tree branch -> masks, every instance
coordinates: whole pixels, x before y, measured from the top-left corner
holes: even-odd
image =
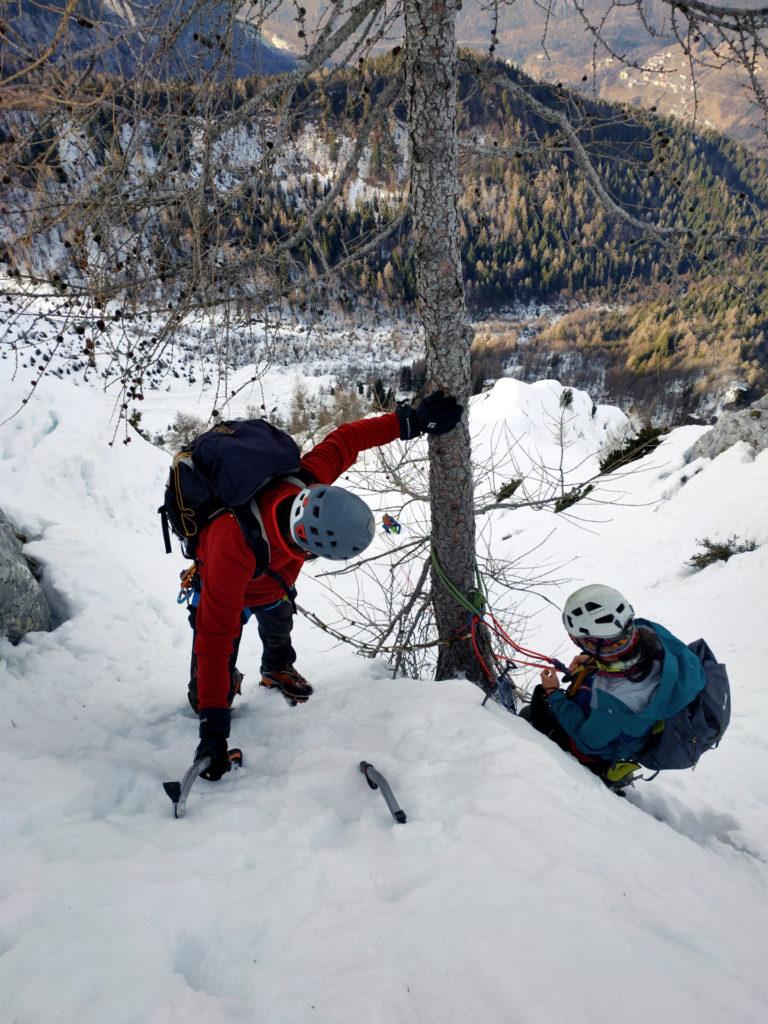
[[[490,74],[480,61],[465,57],[460,63],[488,83],[494,85],[513,96],[526,107],[544,120],[559,127],[568,141],[573,158],[600,202],[613,215],[638,231],[664,239],[691,234],[687,228],[667,227],[650,224],[639,219],[620,206],[607,191],[600,175],[591,160],[568,116],[563,112],[555,110],[540,101],[518,83],[501,73]]]

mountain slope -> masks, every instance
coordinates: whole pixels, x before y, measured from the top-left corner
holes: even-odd
[[[20,416],[0,428],[0,484],[7,513],[27,534],[62,622],[53,633],[32,635],[16,648],[0,643],[3,745],[0,1002],[6,1020],[125,1024],[151,1022],[317,1024],[478,1024],[489,1021],[656,1024],[757,1024],[765,1019],[768,991],[762,966],[768,857],[768,799],[761,784],[768,706],[759,667],[768,654],[759,611],[765,606],[768,452],[753,460],[742,447],[686,467],[681,454],[701,430],[678,429],[632,475],[606,485],[621,506],[576,506],[583,523],[529,510],[499,515],[490,541],[500,554],[520,553],[555,529],[544,550],[553,563],[568,557],[574,585],[597,576],[626,589],[638,609],[690,640],[702,632],[730,668],[736,713],[722,748],[704,758],[696,772],[664,776],[621,801],[551,743],[497,707],[480,708],[481,693],[468,683],[390,680],[384,664],[358,659],[299,621],[300,664],[316,685],[316,697],[297,710],[255,686],[259,643],[247,634],[240,663],[247,676],[232,735],[245,750],[246,768],[217,785],[197,784],[184,821],[174,821],[160,782],[179,776],[194,749],[196,724],[184,704],[188,626],[175,599],[178,563],[164,556],[154,513],[168,460],[136,436],[128,446],[107,447],[110,401],[84,387],[50,379]],[[473,404],[473,433],[480,452],[507,422],[525,448],[542,444],[563,390],[553,381],[529,387],[510,380]],[[762,547],[694,576],[681,568],[697,535],[723,530],[754,534]],[[556,609],[528,597],[529,644],[565,656]],[[410,820],[399,827],[356,770],[363,757],[386,773]],[[301,585],[301,603],[328,615],[327,591],[309,575]],[[590,401],[575,394],[573,431],[590,437]],[[13,407],[20,392],[3,369],[0,406]]]
[[[545,4],[524,0],[514,3],[491,4],[482,0],[464,0],[457,15],[457,37],[460,45],[488,53],[495,32],[494,52],[497,58],[511,61],[537,79],[560,82],[610,101],[652,108],[690,123],[695,118],[697,130],[712,127],[759,153],[765,153],[764,120],[750,93],[745,75],[734,66],[728,46],[718,38],[718,60],[701,44],[692,43],[692,52],[702,62],[695,67],[696,95],[690,63],[670,28],[670,5],[649,0],[643,6],[644,23],[636,5],[611,4],[606,0],[586,0],[578,5],[570,0],[552,0]],[[297,36],[299,24],[292,4],[283,4],[270,15],[268,24],[299,53],[304,41]],[[308,0],[302,5],[307,11],[306,23],[311,27],[328,6],[320,0]],[[579,10],[599,29],[606,46],[596,43]],[[768,69],[762,61],[756,60],[756,79],[763,87]],[[392,46],[392,33],[388,34],[386,46]]]
[[[591,100],[587,102],[497,63],[495,70],[523,83],[538,99],[573,116],[610,195],[638,218],[691,230],[685,243],[664,247],[608,214],[563,151],[512,159],[478,158],[465,150],[462,160],[461,241],[468,305],[474,312],[500,310],[533,300],[611,303],[610,316],[594,315],[585,329],[579,321],[552,344],[514,354],[516,363],[536,362],[535,377],[548,374],[579,333],[599,352],[599,378],[615,381],[601,396],[636,398],[641,415],[679,422],[689,413],[708,414],[737,383],[761,392],[768,382],[768,293],[765,289],[764,221],[768,203],[768,164],[715,133],[692,136],[671,120]],[[123,131],[95,116],[75,140],[65,120],[53,146],[36,114],[13,111],[0,118],[0,146],[8,155],[9,174],[0,189],[0,254],[14,273],[44,276],[58,290],[60,279],[92,274],[100,291],[104,266],[113,289],[132,293],[140,316],[150,303],[160,310],[204,285],[219,302],[218,282],[193,283],[198,272],[192,219],[181,197],[195,184],[202,149],[191,112],[171,146],[162,128]],[[367,99],[361,99],[358,72],[313,81],[302,94],[296,128],[273,178],[257,188],[250,179],[269,142],[269,119],[244,118],[215,143],[217,166],[205,207],[217,209],[215,230],[231,267],[242,266],[231,291],[253,304],[251,271],[302,224],[306,207],[316,208],[353,148]],[[404,108],[396,104],[386,122],[378,125],[343,194],[318,221],[316,249],[300,242],[293,253],[297,274],[310,263],[312,280],[395,214],[408,172]],[[292,297],[303,313],[308,302],[320,316],[329,308],[366,317],[411,309],[415,300],[415,269],[409,223],[328,287]],[[462,138],[502,148],[537,133],[545,147],[555,139],[554,130],[492,86],[477,86],[467,74],[461,80]],[[124,176],[141,186],[132,216],[144,228],[128,259],[120,226],[102,224],[102,204],[91,201],[93,167],[106,168],[104,192],[125,187]],[[216,115],[233,118],[259,82],[250,78],[240,89],[215,96]],[[387,86],[396,61],[393,57],[371,60],[362,70],[373,97]],[[51,225],[45,206],[27,220],[41,193],[62,198],[61,223]],[[680,398],[660,412],[652,407],[660,376]],[[146,196],[169,191],[175,196],[159,219]],[[115,146],[124,154],[126,165],[110,160]],[[19,166],[35,168],[26,177],[15,172]],[[581,374],[572,383],[591,385]],[[66,211],[73,197],[83,203]],[[190,93],[190,112],[199,99]]]
[[[35,0],[22,0],[18,3],[4,5],[2,68],[6,74],[26,67],[32,57],[44,53],[56,42],[51,61],[77,71],[89,68],[97,74],[120,74],[130,78],[140,66],[145,72],[152,68],[160,78],[204,74],[214,68],[218,74],[230,73],[238,77],[255,74],[273,74],[295,68],[295,61],[289,53],[268,45],[246,20],[241,19],[231,5],[217,0],[178,0],[150,5],[132,0],[78,0],[60,39],[63,11]]]

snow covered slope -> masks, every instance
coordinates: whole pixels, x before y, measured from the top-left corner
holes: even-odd
[[[500,513],[492,532],[502,554],[529,548],[548,534],[546,559],[570,564],[558,599],[583,580],[604,580],[625,589],[639,611],[689,640],[704,634],[731,672],[735,713],[726,741],[692,773],[670,774],[620,800],[549,742],[497,707],[480,709],[480,692],[468,683],[391,680],[384,665],[357,658],[299,620],[300,666],[316,685],[316,697],[296,710],[257,686],[258,639],[246,633],[240,664],[247,677],[232,729],[247,766],[216,785],[197,783],[185,820],[174,820],[160,783],[182,773],[195,747],[196,721],[184,707],[189,631],[176,599],[178,560],[164,557],[155,515],[167,457],[138,438],[109,448],[109,400],[69,381],[48,380],[25,411],[0,429],[0,505],[30,539],[27,552],[41,562],[60,623],[53,633],[31,635],[16,648],[0,641],[2,778],[0,793],[0,1013],[4,1022],[68,1024],[348,1024],[564,1024],[762,1024],[768,1017],[766,974],[768,843],[766,640],[768,457],[737,446],[711,462],[683,463],[697,428],[678,429],[633,473],[602,487],[621,505],[576,505],[570,518],[530,509]],[[544,447],[543,419],[560,406],[560,385],[506,382],[472,409],[478,447],[505,421],[522,446]],[[759,549],[693,575],[684,565],[699,536],[754,536]],[[527,597],[532,617],[528,641],[540,649],[567,655],[555,608]],[[356,769],[363,757],[386,773],[409,819],[397,826]],[[618,414],[598,409],[596,428],[587,397],[574,392],[575,428],[586,452]],[[310,577],[302,583],[301,602],[322,612],[323,591]],[[22,392],[6,379],[0,381],[0,410],[12,409]]]

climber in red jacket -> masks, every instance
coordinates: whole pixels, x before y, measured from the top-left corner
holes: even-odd
[[[373,540],[375,521],[367,504],[351,492],[331,485],[355,462],[360,452],[400,439],[409,440],[423,433],[438,435],[454,429],[464,411],[454,398],[438,390],[414,408],[406,405],[389,414],[345,424],[334,430],[300,461],[299,480],[280,480],[257,494],[258,516],[270,550],[269,573],[253,578],[257,560],[232,512],[221,515],[202,530],[196,552],[198,588],[190,619],[194,635],[188,699],[200,718],[200,742],[194,759],[210,756],[212,764],[203,777],[216,782],[229,768],[227,749],[232,699],[240,692],[241,675],[235,667],[243,624],[255,615],[262,644],[261,685],[277,688],[293,704],[305,702],[314,690],[294,667],[296,655],[291,643],[293,612],[292,588],[305,562],[319,556],[339,560],[355,557]]]

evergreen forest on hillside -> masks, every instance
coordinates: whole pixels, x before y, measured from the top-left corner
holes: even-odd
[[[592,318],[578,343],[620,345],[634,337],[626,368],[638,373],[688,360],[724,363],[756,385],[765,384],[767,307],[763,237],[768,209],[768,163],[718,134],[693,135],[679,123],[634,109],[588,100],[555,86],[526,82],[526,89],[550,107],[567,112],[611,196],[639,220],[664,226],[683,225],[691,232],[664,245],[610,215],[585,182],[555,128],[510,100],[507,94],[464,73],[460,82],[463,194],[461,198],[462,246],[468,306],[475,317],[534,300],[631,304],[633,323],[622,316]],[[385,315],[407,313],[415,298],[415,271],[407,219],[378,249],[345,271],[342,281],[300,296],[292,295],[292,276],[301,264],[319,275],[323,259],[331,264],[395,216],[404,187],[405,110],[401,101],[371,131],[362,191],[354,202],[335,202],[317,223],[316,236],[323,256],[305,239],[278,266],[279,286],[301,311],[316,315],[330,306],[352,312],[362,306]],[[296,131],[311,128],[331,165],[321,168],[299,151],[288,182],[277,178],[259,188],[248,181],[248,166],[224,153],[222,163],[232,194],[221,208],[229,252],[238,255],[268,251],[290,235],[305,210],[314,208],[332,188],[328,171],[342,155],[343,139],[354,139],[375,98],[388,86],[395,58],[388,56],[370,60],[359,68],[315,76],[296,93]],[[169,239],[161,214],[147,243],[147,258],[170,297],[186,286],[173,272],[186,241],[183,229]],[[69,172],[51,141],[60,124],[42,115],[27,125],[27,167],[45,161],[49,179],[66,192]],[[188,174],[194,162],[192,126],[187,146],[170,150],[160,133],[148,138],[159,175]],[[222,84],[217,102],[230,113],[257,96],[261,80],[253,77]],[[98,108],[87,128],[89,149],[105,162],[114,144],[108,117]],[[4,255],[12,273],[24,276],[30,264],[23,247],[12,246]],[[194,119],[196,92],[181,83],[174,98]],[[6,114],[0,128],[0,146],[14,144],[14,116]],[[267,112],[242,126],[256,138],[266,136]],[[136,249],[112,270],[130,277],[140,252]],[[18,200],[19,190],[35,184],[23,176],[2,186]],[[68,260],[77,265],[78,239],[66,236]],[[493,69],[521,81],[522,75],[498,61]]]

